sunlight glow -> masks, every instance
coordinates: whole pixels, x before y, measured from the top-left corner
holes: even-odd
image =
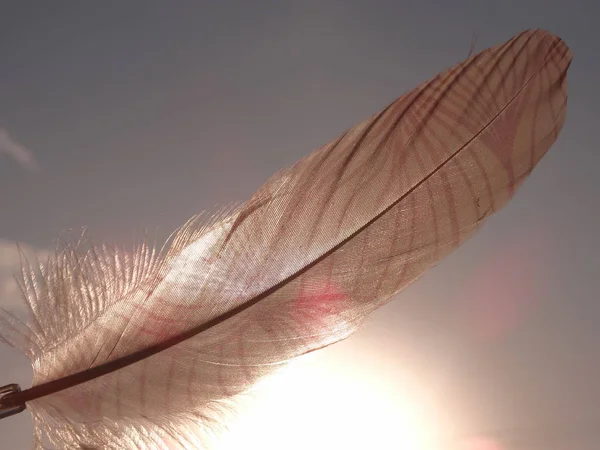
[[[442,432],[441,422],[435,413],[432,399],[404,380],[397,380],[391,385],[382,381],[369,367],[357,368],[340,365],[327,365],[310,357],[302,359],[263,384],[251,405],[245,408],[234,423],[218,448],[225,450],[245,448],[278,449],[370,449],[440,450],[444,447],[440,443]]]

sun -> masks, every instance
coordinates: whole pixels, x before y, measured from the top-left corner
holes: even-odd
[[[339,449],[350,450],[359,449],[448,450],[442,443],[444,434],[443,421],[436,410],[435,399],[423,394],[424,390],[404,380],[396,380],[392,386],[367,367],[349,367],[344,364],[326,363],[324,358],[308,355],[262,383],[251,401],[244,406],[218,448],[224,450],[243,449]]]

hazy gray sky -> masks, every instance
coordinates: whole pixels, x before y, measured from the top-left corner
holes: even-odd
[[[600,439],[600,285],[599,274],[600,116],[600,32],[597,28],[600,6],[596,0],[274,1],[182,1],[52,2],[3,1],[0,12],[0,296],[8,303],[16,291],[8,279],[15,259],[9,244],[18,241],[44,252],[62,230],[86,226],[94,239],[129,244],[135,232],[159,228],[162,238],[193,214],[246,198],[275,171],[292,163],[425,80],[467,57],[474,34],[477,50],[500,43],[526,28],[545,28],[561,36],[572,49],[567,120],[560,137],[509,206],[492,218],[482,232],[372,317],[361,333],[318,356],[325,365],[334,360],[341,374],[368,369],[371,382],[392,387],[406,377],[418,379],[418,390],[435,392],[435,409],[459,423],[460,432],[504,439],[506,449],[593,449]],[[30,421],[26,414],[0,421],[0,449],[26,448],[31,436]],[[15,382],[30,386],[30,371],[25,360],[6,347],[0,347],[0,384]],[[311,425],[295,424],[305,434]]]

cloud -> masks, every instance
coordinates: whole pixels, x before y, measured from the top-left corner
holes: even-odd
[[[18,312],[22,310],[24,306],[18,284],[14,276],[20,274],[21,262],[21,258],[19,253],[19,247],[28,261],[33,263],[36,257],[41,261],[45,261],[48,254],[47,251],[36,249],[30,246],[20,243],[18,248],[14,242],[0,239],[0,306],[13,312]]]
[[[23,168],[34,171],[39,170],[39,166],[32,153],[22,145],[13,140],[6,129],[0,127],[0,154],[3,153],[13,157]]]

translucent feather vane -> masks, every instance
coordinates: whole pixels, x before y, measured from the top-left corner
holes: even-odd
[[[563,40],[543,30],[529,30],[465,60],[407,93],[376,114],[267,181],[247,202],[208,221],[195,217],[174,234],[161,251],[143,243],[131,253],[82,241],[64,245],[44,264],[23,264],[21,287],[30,316],[27,325],[5,310],[0,317],[0,337],[29,356],[34,370],[33,388],[0,390],[0,412],[20,411],[25,405],[33,414],[37,447],[75,449],[191,449],[207,447],[211,433],[222,425],[230,399],[252,387],[259,379],[290,360],[348,337],[365,317],[472,236],[488,217],[505,205],[559,135],[566,115],[566,74],[573,56]]]

